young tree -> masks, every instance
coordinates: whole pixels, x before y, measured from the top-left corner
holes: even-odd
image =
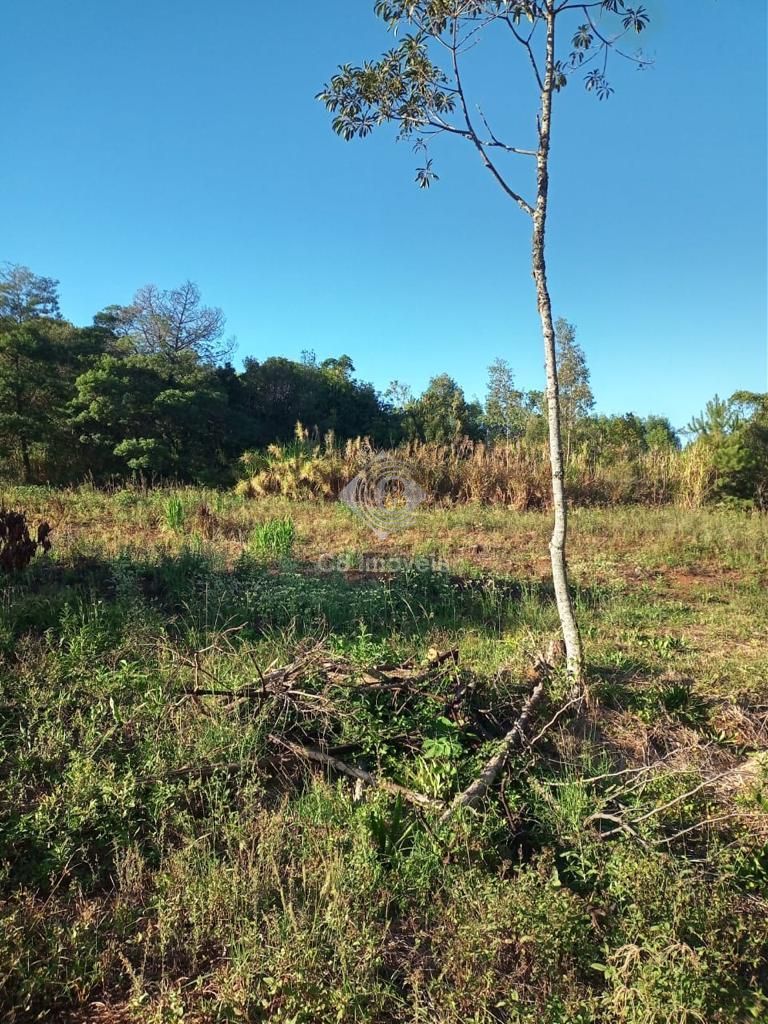
[[[490,366],[488,372],[488,382],[484,415],[484,423],[489,441],[509,440],[523,436],[525,429],[526,412],[523,404],[524,394],[515,387],[513,372],[508,362],[502,358],[497,358]]]
[[[708,401],[703,412],[699,415],[692,418],[686,429],[686,433],[692,434],[696,439],[705,439],[716,442],[731,434],[740,423],[740,417],[738,409],[731,400],[721,399],[717,394]]]
[[[588,416],[595,404],[590,384],[590,375],[583,350],[576,340],[576,328],[563,318],[559,318],[555,325],[557,367],[559,391],[561,424],[566,443],[565,450],[566,465],[570,459],[574,432],[579,422]]]
[[[678,433],[672,425],[667,417],[656,415],[649,415],[644,421],[645,442],[649,450],[679,450],[681,445]]]
[[[768,505],[768,395],[741,391],[724,400],[716,396],[708,402],[702,415],[693,418],[686,431],[696,436],[696,443],[708,450],[718,477],[715,493],[722,499],[755,505],[764,511]]]
[[[448,444],[458,441],[465,437],[476,439],[480,436],[480,407],[474,402],[467,402],[462,388],[447,374],[441,374],[432,378],[426,390],[413,404],[411,410],[418,434],[424,441]]]
[[[388,420],[388,432],[387,439],[390,446],[397,444],[404,440],[413,440],[419,436],[419,431],[414,412],[416,405],[416,399],[410,386],[396,379],[391,381],[382,396],[382,405]]]
[[[414,138],[423,149],[429,136],[440,132],[468,142],[503,193],[532,221],[531,260],[544,341],[548,399],[547,403],[554,512],[554,527],[550,547],[555,594],[566,648],[568,670],[575,684],[580,684],[583,676],[582,647],[568,586],[566,554],[567,518],[559,409],[555,335],[545,256],[549,187],[549,163],[555,98],[573,73],[583,73],[586,89],[605,99],[612,90],[605,73],[610,53],[619,54],[643,66],[645,59],[619,48],[624,35],[643,32],[649,21],[643,6],[631,7],[625,0],[473,0],[376,0],[375,11],[393,30],[405,23],[412,30],[378,61],[342,66],[318,96],[334,115],[333,129],[346,140],[366,136],[377,126],[393,122],[402,138]],[[463,73],[466,55],[490,32],[502,32],[531,70],[538,93],[534,145],[514,146],[500,139],[468,96]],[[499,160],[505,158],[536,161],[535,198],[529,202]],[[417,172],[418,185],[428,188],[436,176],[428,156]],[[567,51],[560,57],[557,47],[562,34],[569,42]]]

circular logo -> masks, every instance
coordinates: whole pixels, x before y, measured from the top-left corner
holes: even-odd
[[[394,531],[404,529],[414,521],[416,509],[429,496],[414,479],[407,466],[382,452],[373,458],[363,470],[344,487],[339,496],[341,501],[360,516],[379,537],[384,538]]]

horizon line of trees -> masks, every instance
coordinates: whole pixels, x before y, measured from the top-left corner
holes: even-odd
[[[130,305],[112,305],[96,313],[90,326],[78,327],[61,317],[57,280],[9,263],[0,268],[0,452],[5,474],[29,481],[72,483],[87,476],[99,481],[135,475],[228,485],[237,477],[237,462],[245,451],[292,442],[299,421],[318,438],[330,433],[340,440],[364,436],[383,448],[414,440],[450,445],[463,439],[541,444],[547,437],[545,392],[518,388],[511,365],[500,357],[490,365],[485,401],[468,400],[461,386],[446,373],[436,374],[422,394],[415,396],[408,386],[395,380],[383,394],[355,376],[355,366],[348,354],[319,361],[313,351],[304,351],[300,362],[281,356],[245,359],[240,372],[231,363],[234,341],[225,337],[225,316],[219,308],[204,305],[198,287],[190,281],[167,291],[150,284],[138,289]],[[565,461],[577,452],[594,459],[631,458],[653,449],[679,450],[681,436],[663,416],[596,415],[588,365],[573,325],[561,318],[556,326]],[[689,432],[723,448],[723,459],[745,477],[761,472],[761,455],[744,457],[743,446],[760,449],[765,403],[744,393],[725,403],[716,397]],[[739,492],[750,491],[742,478]]]

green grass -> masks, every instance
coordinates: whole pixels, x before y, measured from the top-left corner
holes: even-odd
[[[333,505],[244,500],[204,491],[56,491],[28,488],[2,497],[54,523],[54,553],[2,585],[0,620],[0,1016],[10,1021],[89,1019],[89,1003],[104,1002],[114,1019],[145,1023],[263,1021],[350,1024],[690,1024],[766,1020],[768,854],[763,763],[741,784],[698,787],[705,778],[755,757],[765,744],[762,713],[768,687],[765,524],[755,516],[582,510],[573,517],[576,596],[589,658],[591,709],[579,727],[566,716],[531,750],[517,755],[483,809],[446,824],[386,793],[364,790],[284,754],[268,739],[271,732],[336,751],[342,759],[445,800],[470,781],[520,707],[532,652],[558,628],[546,566],[547,517],[468,507],[422,513],[414,529],[379,545],[351,515]],[[359,674],[372,667],[426,662],[430,649],[459,648],[459,662],[419,692],[373,691],[308,670],[285,697],[189,696],[189,689],[234,692],[313,645]],[[317,560],[330,551],[440,553],[451,570],[374,574],[321,571]],[[555,714],[566,688],[558,677],[540,716],[542,725]],[[210,510],[209,536],[197,535],[195,508]],[[182,528],[167,530],[174,499],[186,513]],[[631,774],[653,757],[662,759],[655,772]]]
[[[165,507],[165,521],[168,528],[174,532],[178,532],[182,530],[185,523],[186,517],[184,504],[180,497],[174,495],[168,498]]]
[[[250,549],[256,553],[274,559],[287,559],[291,557],[296,537],[296,531],[294,522],[289,516],[281,518],[273,518],[254,527],[250,537]]]

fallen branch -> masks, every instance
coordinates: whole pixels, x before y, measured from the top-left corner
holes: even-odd
[[[653,771],[674,756],[692,749],[691,747],[679,747],[673,749],[652,763],[628,768],[579,779],[579,783],[583,785],[590,785],[601,781],[619,778],[630,775],[642,775]],[[572,781],[548,780],[547,786],[567,786],[572,785]]]
[[[616,828],[600,833],[600,837],[604,839],[610,838],[620,832],[624,832],[630,835],[638,841],[640,845],[647,849],[648,845],[644,839],[629,825],[620,816],[605,812],[596,812],[583,821],[585,825],[596,821],[608,821],[616,825]]]
[[[458,649],[450,649],[443,652],[431,651],[425,665],[420,666],[408,661],[399,666],[387,669],[372,667],[363,670],[359,677],[362,687],[366,692],[378,689],[389,690],[412,688],[431,680],[435,674],[435,670],[449,662],[457,665],[459,656]],[[332,682],[349,681],[356,673],[355,667],[343,662],[324,662],[321,667],[326,670],[327,678]]]
[[[615,823],[617,828],[601,833],[601,838],[609,838],[622,831],[632,835],[646,848],[648,844],[639,836],[634,827],[676,806],[725,778],[746,771],[745,765],[738,765],[703,781],[693,788],[658,806],[637,817],[628,820],[620,814],[611,814],[604,811],[596,812],[583,821],[585,825],[595,821],[604,820]],[[739,816],[737,811],[707,818],[677,832],[671,836],[663,837],[655,842],[661,844],[669,844],[698,829]],[[622,791],[619,795],[623,797],[639,788],[637,783],[628,790]],[[657,767],[658,763],[633,771],[646,772]],[[615,793],[611,799],[617,800]],[[596,778],[613,777],[609,775]],[[647,784],[644,779],[640,785]],[[686,774],[681,771],[674,774]],[[580,780],[587,783],[591,780]]]
[[[527,699],[517,720],[501,741],[499,749],[488,761],[480,774],[469,787],[457,795],[441,817],[441,821],[446,822],[459,808],[474,807],[481,802],[500,775],[510,753],[526,741],[526,733],[534,713],[544,695],[546,683],[551,666],[544,662],[540,662],[539,671],[541,678]]]
[[[672,836],[665,837],[657,841],[658,844],[670,844],[678,840],[682,837],[692,832],[727,820],[731,820],[742,816],[741,812],[730,812],[708,818],[673,834]]]
[[[311,696],[292,689],[292,683],[300,677],[304,669],[313,668],[324,676],[327,681],[333,685],[361,683],[360,690],[366,692],[386,691],[394,692],[419,686],[434,678],[435,670],[449,661],[455,664],[458,660],[458,649],[453,649],[443,652],[432,652],[425,666],[416,666],[407,662],[400,666],[387,670],[374,667],[364,670],[361,675],[356,667],[342,660],[314,660],[321,645],[318,644],[283,667],[270,667],[265,673],[259,672],[259,679],[236,689],[201,687],[197,685],[197,675],[201,672],[217,682],[216,678],[199,663],[198,652],[190,663],[195,668],[195,685],[182,691],[182,697],[215,697],[231,700],[261,700],[270,695],[297,694],[306,697]],[[441,695],[421,691],[421,695],[439,701],[445,700]]]
[[[387,779],[378,777],[363,769],[348,764],[318,749],[305,746],[273,734],[269,734],[268,739],[275,744],[289,750],[296,755],[327,767],[356,780],[396,795],[410,803],[435,810],[443,810],[444,803],[402,786]]]

